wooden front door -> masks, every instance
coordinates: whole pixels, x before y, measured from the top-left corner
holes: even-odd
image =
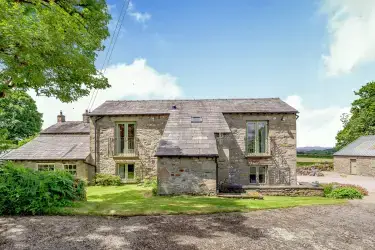
[[[357,173],[357,168],[356,159],[351,159],[350,162],[350,172],[352,175],[356,175]]]

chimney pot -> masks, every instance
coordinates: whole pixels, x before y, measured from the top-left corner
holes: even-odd
[[[85,114],[84,112],[82,116],[83,118],[83,122],[85,123],[89,123],[90,119],[88,110],[85,110]]]
[[[65,114],[64,116],[62,111],[60,111],[60,113],[57,117],[57,122],[65,122]]]

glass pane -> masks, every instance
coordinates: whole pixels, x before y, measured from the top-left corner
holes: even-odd
[[[125,166],[126,165],[123,164],[119,165],[119,174],[120,178],[124,179],[125,177]]]
[[[252,174],[256,174],[256,167],[250,167],[250,173]]]
[[[134,179],[134,165],[132,164],[128,164],[128,179]]]
[[[117,153],[124,153],[125,146],[124,142],[125,136],[125,125],[123,124],[118,124],[118,133],[117,137],[118,135],[117,142]]]
[[[135,144],[135,125],[133,124],[128,124],[128,153],[132,153],[134,152]]]
[[[266,183],[266,168],[267,167],[261,166],[259,168],[259,183],[262,184]]]
[[[249,179],[251,184],[256,184],[256,174],[250,174],[250,179]]]
[[[253,122],[248,122],[247,125],[247,146],[247,153],[255,153],[255,123]]]
[[[258,122],[258,145],[259,153],[266,153],[266,144],[267,122]]]

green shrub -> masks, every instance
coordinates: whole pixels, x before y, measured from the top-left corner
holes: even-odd
[[[341,199],[362,199],[363,197],[363,196],[357,189],[349,187],[341,187],[334,189],[329,195],[328,193],[328,197],[332,198]]]
[[[345,187],[356,189],[359,192],[364,196],[367,196],[368,194],[368,190],[358,185],[350,184],[346,184],[334,182],[330,183],[324,184],[319,185],[324,188],[324,192],[325,196],[328,196],[333,190],[338,188]]]
[[[353,188],[360,192],[363,196],[368,196],[368,191],[367,189],[362,187],[362,186],[351,184],[346,184],[334,183],[340,186],[338,187],[348,187]]]
[[[333,191],[334,185],[333,183],[329,183],[325,184],[321,184],[321,188],[322,186],[324,191],[324,196],[327,196]]]
[[[73,176],[65,171],[40,172],[7,162],[0,169],[0,214],[14,215],[15,214],[21,215],[32,214],[42,214],[50,212],[57,207],[66,206],[77,200],[85,200],[86,196],[85,183],[79,180],[75,180]]]
[[[151,177],[153,178],[146,179],[144,180],[143,185],[145,187],[152,187],[152,193],[155,197],[157,194],[157,178],[155,177]]]
[[[109,174],[96,174],[95,177],[95,185],[100,186],[117,186],[121,185],[121,178],[118,176],[113,175]]]

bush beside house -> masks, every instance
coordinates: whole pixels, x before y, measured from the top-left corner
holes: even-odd
[[[118,186],[122,184],[120,176],[108,174],[104,174],[100,173],[98,174],[96,174],[95,177],[94,181],[95,185],[100,186]]]
[[[77,179],[67,172],[63,171],[39,172],[32,169],[21,167],[7,161],[0,169],[0,215],[12,215],[43,214],[51,212],[55,208],[70,205],[73,201],[86,200],[86,195],[85,182]]]
[[[368,195],[368,190],[358,185],[348,184],[344,184],[333,182],[335,183],[320,184],[322,185],[320,186],[324,188],[324,195],[327,197],[333,198],[352,199],[362,199],[363,197]]]

